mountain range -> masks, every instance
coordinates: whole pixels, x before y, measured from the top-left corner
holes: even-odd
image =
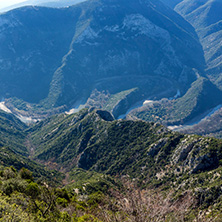
[[[204,61],[203,52],[197,36],[192,26],[176,13],[159,2],[154,1],[144,2],[131,1],[128,5],[123,1],[118,2],[112,1],[87,1],[68,8],[59,8],[31,7],[19,8],[1,15],[1,71],[1,95],[8,103],[7,107],[13,106],[24,111],[29,110],[50,109],[54,107],[71,108],[77,104],[86,102],[95,89],[100,92],[105,91],[112,95],[131,89],[138,88],[137,92],[133,94],[132,102],[125,109],[130,108],[134,103],[150,97],[157,98],[173,96],[179,89],[183,95],[192,83],[197,78],[194,69],[202,71],[204,67]],[[110,17],[109,13],[111,6],[115,5],[112,12],[115,16]],[[23,19],[29,16],[29,20]]]
[[[124,1],[92,1],[79,3],[62,1],[50,3],[52,7],[41,7],[42,1],[34,3],[38,6],[21,7],[1,14],[0,19],[1,38],[0,67],[1,86],[0,95],[6,106],[14,114],[35,120],[42,119],[50,115],[70,110],[74,112],[84,107],[95,107],[104,109],[112,112],[115,118],[141,118],[145,120],[158,121],[167,126],[180,124],[187,125],[201,119],[221,103],[220,72],[220,43],[220,31],[217,25],[220,20],[220,13],[214,15],[214,21],[205,22],[207,18],[213,18],[212,12],[206,13],[207,8],[215,5],[214,1],[205,1],[203,10],[203,1],[199,4],[189,1],[132,1],[128,4]],[[151,105],[147,106],[142,103],[148,100],[157,102],[166,112],[159,114]],[[193,13],[202,6],[198,20],[193,18],[198,17]],[[165,103],[161,100],[166,98],[169,102]],[[209,94],[208,98],[204,98],[205,93]],[[184,114],[180,115],[181,110],[185,110]],[[209,38],[211,42],[209,48]],[[31,1],[26,3],[33,4]]]
[[[222,141],[213,137],[222,137],[221,113],[222,109],[221,64],[220,0],[112,0],[58,1],[44,1],[27,1],[20,5],[16,5],[0,14],[0,159],[0,220],[7,221],[53,221],[95,221],[117,221],[221,221],[222,193],[221,189],[222,161]]]

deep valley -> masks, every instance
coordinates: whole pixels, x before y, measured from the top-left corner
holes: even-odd
[[[29,0],[0,10],[0,188],[0,221],[20,222],[115,222],[187,221],[216,222],[222,221],[222,71],[222,0],[214,0],[59,0],[35,1]]]

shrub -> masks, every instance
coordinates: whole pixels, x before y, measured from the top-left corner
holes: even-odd
[[[13,178],[2,182],[1,188],[4,194],[9,195],[13,193],[14,191],[18,191],[19,192],[24,193],[28,184],[27,183],[26,181],[15,178]]]
[[[6,167],[3,172],[3,176],[5,179],[9,179],[14,178],[17,176],[15,169],[12,167]]]
[[[33,177],[32,172],[27,169],[23,167],[19,172],[20,177],[23,179],[29,180],[33,181]]]

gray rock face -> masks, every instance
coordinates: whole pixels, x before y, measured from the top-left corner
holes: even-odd
[[[212,169],[216,167],[218,167],[218,161],[216,157],[216,156],[211,155],[207,154],[201,156],[197,158],[196,158],[190,166],[191,171],[189,172],[194,173],[195,173],[199,171],[207,170]]]
[[[153,158],[156,154],[157,155],[161,148],[165,146],[169,139],[170,138],[161,138],[158,142],[151,145],[148,151],[148,155],[152,156]]]
[[[179,144],[179,146],[175,151],[173,156],[172,159],[175,164],[186,159],[189,153],[192,149],[194,145],[194,144],[198,142],[198,140],[196,140],[189,142],[189,138],[184,140]]]
[[[218,167],[218,163],[217,154],[211,151],[206,151],[209,145],[208,146],[208,141],[206,141],[202,138],[194,138],[191,136],[189,136],[180,142],[174,151],[174,152],[171,159],[173,164],[178,164],[182,166],[185,171],[189,171],[191,173],[196,173],[199,171],[209,170]],[[205,152],[202,151],[205,150]]]

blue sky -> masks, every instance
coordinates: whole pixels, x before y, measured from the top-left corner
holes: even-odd
[[[3,8],[4,8],[11,5],[22,2],[26,1],[24,0],[0,0],[0,9]]]

